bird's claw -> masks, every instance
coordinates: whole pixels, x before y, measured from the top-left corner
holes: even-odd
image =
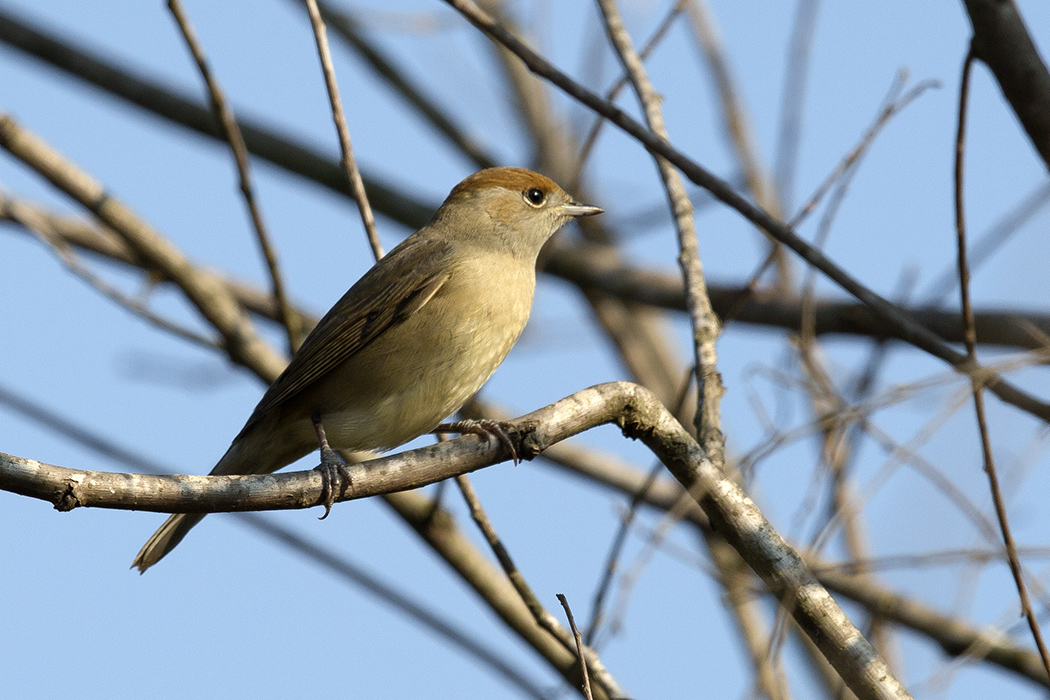
[[[320,417],[319,413],[315,412],[311,417],[313,422],[319,445],[321,462],[317,468],[320,472],[322,477],[322,490],[320,504],[325,506],[325,512],[318,520],[323,520],[327,518],[337,497],[335,487],[337,479],[340,479],[339,497],[345,494],[347,488],[353,488],[353,482],[344,462],[329,445]]]
[[[512,425],[506,422],[489,419],[468,419],[440,425],[432,432],[439,433],[475,434],[485,438],[494,437],[506,448],[516,466],[519,462],[519,458],[509,431],[514,429]]]
[[[334,451],[326,445],[321,450],[321,462],[317,468],[322,477],[322,490],[320,504],[324,506],[326,512],[317,519],[322,520],[327,518],[336,499],[346,493],[347,488],[352,488],[353,482],[345,464]],[[337,497],[336,481],[340,482]]]

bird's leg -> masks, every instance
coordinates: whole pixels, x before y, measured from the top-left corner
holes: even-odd
[[[352,480],[344,462],[329,445],[319,414],[316,410],[311,416],[320,449],[320,464],[318,468],[322,476],[322,503],[325,508],[325,513],[318,519],[322,520],[328,517],[336,498],[335,485],[337,478],[341,477],[339,496],[344,494],[348,486],[352,485]]]
[[[431,432],[436,433],[450,433],[475,434],[485,438],[495,437],[508,451],[515,465],[519,462],[518,454],[509,433],[513,427],[507,422],[488,419],[467,419],[449,423],[445,423],[438,426]]]

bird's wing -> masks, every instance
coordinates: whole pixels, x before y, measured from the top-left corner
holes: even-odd
[[[339,365],[359,352],[392,328],[396,327],[424,307],[450,278],[451,274],[442,262],[448,252],[444,246],[428,246],[434,250],[422,251],[423,245],[416,245],[417,253],[411,256],[416,264],[406,265],[404,251],[396,249],[358,281],[322,319],[301,346],[286,369],[268,389],[248,421],[247,427],[268,411],[296,395]]]

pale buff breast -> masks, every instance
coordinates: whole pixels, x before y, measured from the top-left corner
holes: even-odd
[[[534,269],[524,264],[502,265],[489,254],[483,253],[453,267],[448,281],[430,302],[399,326],[387,332],[370,347],[333,372],[334,379],[318,403],[329,440],[334,447],[358,450],[394,447],[434,428],[477,392],[505,358],[528,322],[535,283]]]

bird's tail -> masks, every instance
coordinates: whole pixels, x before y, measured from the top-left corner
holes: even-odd
[[[132,564],[132,568],[137,568],[141,574],[155,564],[177,546],[191,529],[202,520],[205,514],[201,513],[185,513],[171,515],[142,547]],[[242,473],[246,463],[244,446],[235,440],[225,454],[211,471],[211,475]]]
[[[133,563],[132,567],[138,569],[140,573],[144,573],[146,569],[155,564],[176,546],[194,526],[203,519],[204,513],[184,513],[172,515],[163,524],[150,538],[140,550]]]
[[[308,453],[310,448],[309,442],[289,446],[276,439],[276,447],[265,440],[277,433],[262,426],[252,426],[253,433],[242,432],[211,471],[211,475],[250,474],[271,473]],[[203,513],[172,514],[150,538],[140,550],[132,565],[142,573],[155,564],[179,544],[189,531],[205,517]]]

